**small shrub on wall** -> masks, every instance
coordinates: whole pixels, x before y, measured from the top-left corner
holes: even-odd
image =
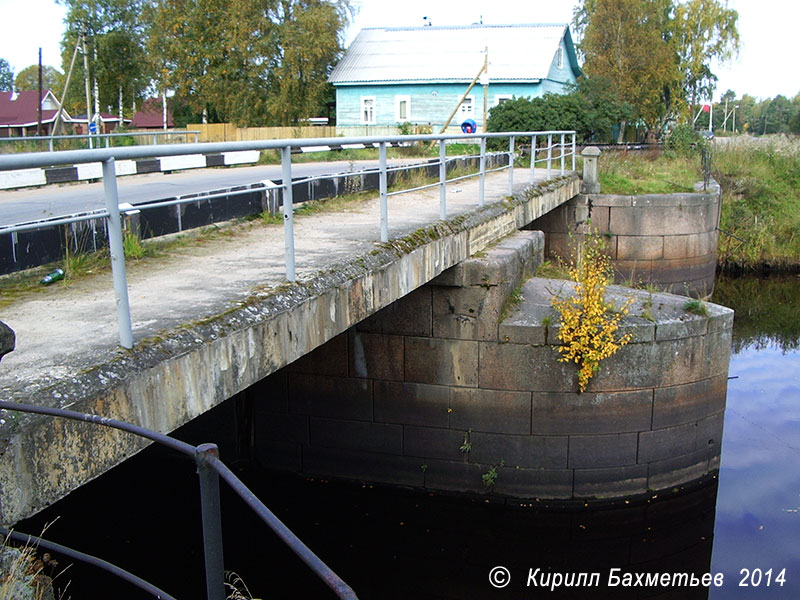
[[[590,380],[598,371],[602,360],[611,356],[630,341],[632,334],[616,335],[621,321],[628,311],[633,299],[629,299],[619,310],[605,300],[605,291],[612,278],[612,273],[609,258],[604,249],[604,241],[601,235],[591,233],[585,237],[576,254],[575,264],[569,268],[570,275],[575,281],[573,288],[575,293],[567,298],[553,297],[552,303],[560,316],[558,338],[565,344],[558,347],[561,362],[575,362],[578,366],[578,383],[580,392],[585,391]]]

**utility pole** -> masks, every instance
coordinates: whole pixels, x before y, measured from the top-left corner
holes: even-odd
[[[40,46],[38,54],[38,110],[37,135],[42,136],[42,91],[43,86],[42,67],[42,50]]]
[[[488,64],[488,45],[487,45],[484,52],[485,56],[482,79],[483,91],[483,128],[484,132],[488,132],[488,87],[489,83]]]
[[[76,42],[68,73],[66,79],[55,121],[54,122],[52,134],[57,135],[60,124],[62,111],[63,111],[63,106],[65,102],[68,89],[76,58],[80,44],[80,37]]]
[[[84,64],[85,93],[86,97],[86,109],[88,144],[90,149],[93,148],[93,143],[91,135],[89,131],[89,125],[91,117],[91,112],[92,108],[91,104],[90,83],[89,76],[88,53],[86,45],[86,24],[84,23],[82,27],[81,38],[82,36],[82,48]]]

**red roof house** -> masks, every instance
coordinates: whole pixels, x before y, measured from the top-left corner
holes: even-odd
[[[0,137],[32,136],[37,134],[39,93],[36,91],[0,92]],[[41,97],[43,135],[52,135],[52,130],[59,104],[55,97],[50,90],[43,90]],[[71,122],[70,116],[64,110],[60,119],[64,122]]]
[[[164,129],[163,116],[163,106],[161,98],[151,98],[144,101],[140,110],[134,116],[129,126],[133,129]],[[167,112],[167,127],[172,128],[174,124],[171,112],[168,107]]]

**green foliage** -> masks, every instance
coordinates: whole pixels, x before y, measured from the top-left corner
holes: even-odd
[[[460,452],[465,453],[469,453],[472,449],[472,443],[470,437],[472,431],[470,428],[465,434],[464,438],[464,442],[459,448]]]
[[[794,267],[800,264],[800,154],[800,141],[788,139],[765,140],[739,137],[724,145],[717,145],[712,166],[714,178],[721,184],[723,195],[718,254],[718,259],[723,268],[741,270],[780,269]]]
[[[12,91],[14,83],[14,73],[9,64],[5,59],[0,58],[0,91]]]
[[[685,311],[696,315],[708,317],[709,313],[707,307],[704,302],[699,300],[693,299],[685,302],[683,307]]]
[[[504,461],[502,458],[497,465],[492,465],[486,473],[482,474],[482,481],[485,488],[491,491],[494,487],[499,474],[498,473],[498,469],[504,466]]]
[[[695,155],[697,151],[696,146],[700,141],[700,136],[688,123],[678,125],[671,130],[665,141],[665,150],[678,156],[687,157]]]
[[[612,128],[618,122],[632,117],[633,113],[632,107],[618,99],[607,81],[598,78],[594,80],[582,79],[574,91],[568,94],[549,94],[534,98],[515,98],[493,107],[490,111],[488,121],[488,131],[521,131],[576,130],[581,142],[597,142],[610,141]]]
[[[62,68],[67,72],[81,32],[85,26],[89,73],[92,83],[97,82],[99,106],[105,109],[110,106],[118,108],[122,103],[125,115],[132,116],[133,103],[141,101],[153,77],[152,63],[145,50],[145,22],[142,16],[150,0],[60,0],[67,8],[66,29],[62,42]],[[61,89],[57,92],[66,109],[73,114],[86,113],[83,59],[79,52],[65,98],[60,97]]]
[[[18,73],[15,79],[14,84],[15,89],[19,91],[38,91],[38,64],[27,67]],[[42,90],[51,89],[59,97],[63,88],[64,75],[54,67],[43,65],[42,70]]]
[[[149,27],[148,49],[155,62],[160,85],[172,89],[196,114],[205,114],[210,121],[230,121],[239,125],[294,124],[319,112],[330,93],[327,75],[341,52],[340,36],[346,26],[350,10],[349,0],[268,0],[255,6],[247,0],[200,0],[188,4],[180,0],[165,0],[150,7],[146,14]]]
[[[691,192],[695,183],[702,179],[699,157],[696,153],[690,156],[680,156],[668,152],[661,155],[655,152],[648,153],[607,152],[601,156],[599,163],[599,179],[603,193],[630,195],[641,194]]]
[[[664,123],[680,114],[686,115],[700,98],[709,97],[717,80],[710,67],[714,60],[725,62],[738,52],[739,36],[737,28],[738,14],[718,0],[583,0],[575,8],[573,21],[580,41],[579,50],[585,57],[584,72],[591,78],[603,77],[610,81],[621,98],[636,107],[636,117],[643,120],[655,136],[660,136]]]

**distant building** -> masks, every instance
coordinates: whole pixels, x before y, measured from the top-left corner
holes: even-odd
[[[101,112],[99,115],[99,123],[100,125],[98,133],[104,134],[114,132],[120,125],[120,119],[118,115],[113,115],[109,113]],[[85,134],[87,131],[87,116],[83,114],[72,118],[73,130],[75,134]],[[131,122],[131,119],[122,118],[122,122],[123,126]]]
[[[33,136],[37,134],[38,120],[38,106],[41,102],[42,112],[42,135],[51,135],[59,104],[57,100],[50,90],[43,90],[41,96],[35,91],[0,92],[0,137],[20,137]],[[61,120],[66,123],[71,123],[71,117],[63,110]]]
[[[395,125],[400,123],[425,124],[441,127],[484,64],[485,51],[488,47],[488,109],[513,97],[536,97],[548,93],[565,93],[581,73],[568,26],[564,24],[552,25],[527,24],[523,25],[477,25],[450,27],[369,28],[361,31],[328,79],[336,87],[336,117],[338,126]],[[478,83],[460,105],[452,123],[457,125],[470,118],[482,126],[484,97],[482,82]]]
[[[163,106],[161,98],[151,98],[144,101],[140,109],[133,117],[130,124],[131,129],[164,129]],[[174,124],[171,111],[167,108],[167,128],[173,128]]]

